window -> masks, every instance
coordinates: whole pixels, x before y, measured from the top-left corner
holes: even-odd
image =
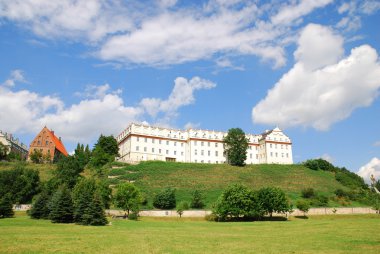
[[[204,163],[204,160],[201,160],[201,163]]]
[[[183,147],[183,145],[185,144],[181,143],[181,147]]]
[[[159,144],[161,144],[161,140],[159,140]]]
[[[281,145],[281,149],[283,149],[283,145]]]
[[[195,155],[197,155],[197,149],[195,149],[194,152]]]
[[[169,141],[166,141],[166,145],[169,145]]]
[[[215,143],[215,147],[218,147],[218,143]]]
[[[177,144],[177,142],[174,142],[174,146],[178,145]]]
[[[155,139],[152,138],[152,143],[155,143]]]
[[[202,146],[204,146],[204,142],[202,140],[201,145]]]
[[[277,149],[277,144],[275,144],[275,148]]]
[[[147,147],[144,147],[144,152],[148,151],[147,150]]]
[[[201,150],[201,154],[203,157],[204,153],[204,150]]]
[[[162,150],[160,148],[159,150],[159,154],[161,154]]]
[[[270,148],[272,148],[272,144],[270,144]]]
[[[197,145],[197,141],[194,141],[194,145],[196,146]]]
[[[152,153],[154,153],[154,148],[152,148]]]
[[[139,141],[139,137],[135,138],[138,140],[136,141]]]
[[[208,150],[208,156],[212,155],[211,154],[210,150],[209,152]]]
[[[286,153],[286,157],[288,158],[288,153]]]
[[[176,155],[176,151],[174,151],[174,155]]]
[[[40,145],[40,144],[41,143],[39,139],[37,143],[38,143],[38,145]]]
[[[270,156],[273,157],[273,152],[270,152]]]
[[[210,142],[208,142],[208,147],[210,147]]]
[[[136,146],[136,151],[139,151],[139,146]]]
[[[46,141],[45,144],[48,145],[49,143],[49,141]]]
[[[216,164],[218,164],[218,161],[216,161]]]
[[[218,151],[215,151],[215,156],[218,156]]]
[[[276,151],[275,156],[278,157],[278,153]]]
[[[250,155],[250,159],[254,158],[253,157],[251,153]]]
[[[197,160],[195,160],[195,163],[197,163]]]
[[[145,144],[147,142],[147,138],[145,138]]]
[[[284,153],[282,153],[282,159],[284,157]]]
[[[169,154],[169,150],[166,150],[166,154],[168,155]]]
[[[181,152],[181,156],[185,155],[184,154],[184,152]]]
[[[258,159],[258,154],[256,154],[256,159]]]

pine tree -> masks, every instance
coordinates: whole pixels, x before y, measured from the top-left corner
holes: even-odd
[[[93,197],[93,199],[89,205],[86,209],[82,217],[82,224],[85,225],[91,225],[98,226],[105,225],[108,223],[104,210],[102,201],[100,195],[96,194]]]
[[[48,219],[49,217],[50,210],[49,209],[49,201],[50,197],[46,191],[42,191],[37,197],[31,209],[29,215],[30,213],[31,218],[36,219]]]
[[[50,205],[50,212],[49,216],[53,223],[72,223],[73,221],[73,205],[70,191],[69,190],[66,186],[62,186],[55,192],[51,200]]]
[[[6,218],[13,217],[14,214],[12,201],[11,196],[10,194],[7,194],[0,199],[0,218]]]
[[[91,205],[96,189],[95,179],[87,179],[83,178],[76,184],[73,190],[73,194],[74,214],[74,221],[79,224],[83,224],[82,223],[84,219],[83,217],[86,211]]]

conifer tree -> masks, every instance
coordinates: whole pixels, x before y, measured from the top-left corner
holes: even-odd
[[[82,224],[84,219],[83,216],[88,208],[90,207],[96,190],[96,186],[95,181],[94,179],[87,179],[83,178],[76,184],[73,190],[73,194],[74,214],[74,221],[79,224]]]
[[[11,196],[10,194],[5,194],[0,200],[0,218],[6,218],[13,217],[14,214],[12,201]]]
[[[50,212],[49,216],[53,223],[72,223],[73,221],[73,205],[70,190],[64,185],[59,188],[54,194],[51,200],[50,205]]]
[[[34,203],[33,202],[32,210],[31,208],[29,215],[30,213],[31,218],[36,219],[48,219],[49,217],[50,210],[49,209],[49,202],[50,198],[49,194],[45,191],[42,191],[37,197]]]
[[[101,198],[99,194],[95,193],[89,205],[85,210],[83,216],[82,214],[82,219],[81,224],[86,225],[92,225],[97,226],[106,225],[108,222],[104,211],[103,204]]]

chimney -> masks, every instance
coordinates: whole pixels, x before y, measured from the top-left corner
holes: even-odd
[[[54,135],[54,131],[52,129],[51,133]]]
[[[59,137],[59,141],[61,141],[61,137]]]

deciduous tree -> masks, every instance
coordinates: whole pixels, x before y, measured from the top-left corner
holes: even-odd
[[[229,129],[227,136],[224,138],[224,142],[225,146],[224,155],[226,156],[227,160],[228,163],[235,166],[243,166],[245,165],[245,161],[247,157],[248,140],[247,139],[244,132],[239,128],[231,128],[233,129]]]

